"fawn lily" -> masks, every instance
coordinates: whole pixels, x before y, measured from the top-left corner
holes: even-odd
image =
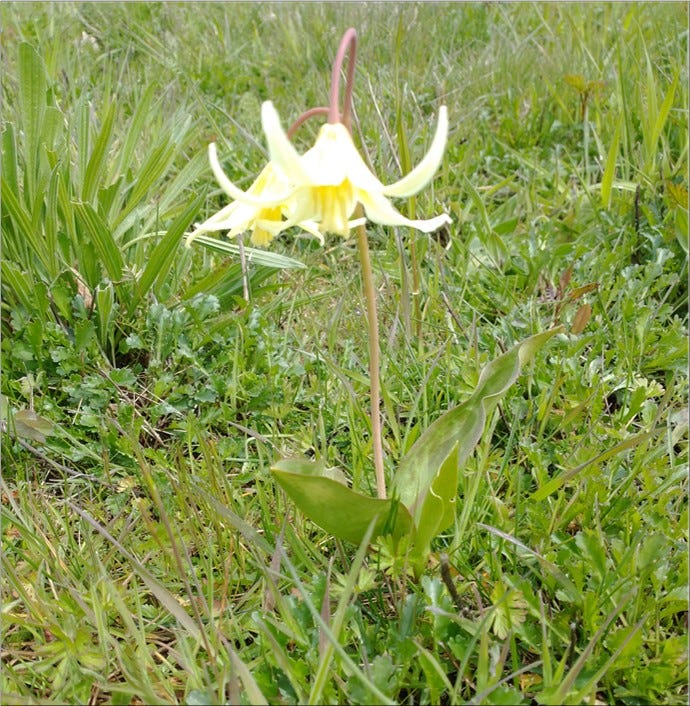
[[[278,115],[271,102],[267,100],[262,107],[262,122],[268,145],[271,162],[287,175],[294,192],[287,203],[288,220],[313,228],[315,222],[322,233],[331,232],[347,237],[351,228],[361,223],[362,219],[354,221],[350,219],[358,203],[362,204],[368,220],[384,225],[407,226],[429,233],[452,220],[445,214],[426,220],[412,220],[405,217],[394,208],[387,197],[406,197],[414,195],[430,182],[442,159],[448,132],[447,108],[443,105],[440,110],[438,126],[429,151],[417,167],[400,180],[387,187],[371,172],[358,152],[346,127],[340,122],[323,124],[314,146],[300,157],[282,129]]]
[[[246,192],[236,186],[225,174],[219,162],[215,144],[209,144],[209,160],[218,183],[233,202],[196,227],[187,240],[187,246],[201,233],[225,230],[232,237],[251,230],[251,244],[265,246],[280,232],[295,224],[323,242],[323,233],[330,232],[347,237],[351,228],[364,223],[366,219],[351,219],[357,204],[361,203],[368,219],[383,225],[406,226],[430,233],[452,220],[445,214],[425,220],[407,219],[393,207],[387,197],[406,197],[414,195],[430,182],[442,159],[448,132],[447,108],[443,105],[440,110],[438,126],[428,153],[414,169],[399,181],[386,186],[371,172],[357,150],[345,125],[339,122],[323,124],[314,146],[300,157],[283,130],[277,113],[271,102],[267,100],[262,107],[262,122],[268,145],[270,160]]]
[[[267,246],[275,236],[285,229],[296,224],[294,219],[284,219],[288,201],[294,192],[281,170],[269,161],[252,185],[245,192],[236,186],[225,174],[219,162],[215,143],[210,143],[209,148],[209,161],[216,179],[223,190],[234,201],[201,224],[196,224],[195,229],[188,237],[186,243],[189,247],[196,236],[206,232],[225,231],[232,237],[251,230],[251,244],[261,246]],[[323,238],[316,225],[307,220],[299,225],[323,242]]]

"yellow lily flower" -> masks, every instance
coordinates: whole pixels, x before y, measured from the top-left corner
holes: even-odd
[[[262,122],[269,149],[270,161],[247,191],[236,186],[225,174],[219,162],[215,144],[209,144],[209,161],[218,183],[233,202],[196,227],[187,239],[188,246],[198,234],[215,231],[227,231],[231,237],[250,230],[252,245],[266,246],[283,230],[296,225],[323,242],[323,234],[329,232],[347,237],[351,228],[364,223],[366,218],[350,220],[357,205],[361,203],[369,220],[384,225],[408,226],[426,232],[431,232],[452,221],[446,213],[428,220],[410,220],[394,209],[387,196],[406,197],[415,194],[430,182],[442,159],[448,132],[447,108],[443,105],[440,110],[438,126],[429,151],[417,167],[398,182],[384,186],[368,168],[359,154],[346,127],[340,123],[323,125],[314,146],[300,157],[281,127],[279,118],[271,102],[267,100],[262,107]]]
[[[280,232],[295,223],[283,219],[283,212],[291,191],[285,177],[269,162],[247,191],[243,191],[234,185],[224,172],[219,162],[215,144],[211,143],[209,147],[209,160],[213,171],[220,186],[234,201],[201,224],[195,224],[195,230],[188,236],[186,244],[189,246],[196,236],[206,232],[227,231],[229,236],[235,236],[247,231],[251,231],[251,241],[253,245],[266,246]]]
[[[271,102],[267,100],[262,107],[262,123],[268,145],[271,162],[287,176],[294,191],[287,203],[288,219],[299,224],[317,225],[320,232],[331,232],[348,237],[350,228],[362,222],[350,220],[357,204],[361,203],[369,220],[383,225],[406,226],[430,233],[452,220],[446,213],[428,220],[412,220],[405,217],[394,208],[387,197],[406,197],[414,195],[430,182],[442,159],[448,132],[447,108],[443,105],[440,110],[438,125],[430,149],[419,165],[399,181],[386,186],[371,172],[358,152],[346,127],[340,123],[328,123],[322,126],[314,146],[300,158],[281,126],[279,117]]]

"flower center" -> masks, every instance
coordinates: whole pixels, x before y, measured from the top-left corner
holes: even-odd
[[[344,179],[339,185],[325,185],[312,187],[312,194],[314,210],[320,221],[322,230],[348,237],[349,233],[348,221],[357,203],[354,188],[348,179]]]
[[[281,206],[265,208],[260,210],[254,222],[254,227],[251,236],[251,243],[254,245],[265,247],[273,240],[275,233],[268,230],[261,225],[263,221],[281,221],[282,217]]]

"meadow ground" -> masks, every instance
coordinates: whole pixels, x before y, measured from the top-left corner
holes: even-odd
[[[687,343],[688,11],[686,3],[402,4],[270,3],[1,3],[2,62],[2,699],[5,704],[309,703],[674,704],[687,702]],[[302,454],[342,468],[355,488],[374,495],[368,408],[367,345],[357,253],[352,241],[329,236],[324,247],[292,230],[250,260],[247,305],[237,252],[183,247],[184,233],[226,203],[207,163],[206,144],[215,138],[227,173],[246,187],[267,158],[259,119],[262,100],[271,99],[286,123],[327,99],[331,63],[342,33],[352,25],[359,32],[355,139],[383,182],[393,181],[428,149],[440,104],[448,105],[451,129],[446,154],[432,188],[396,204],[408,215],[451,214],[453,225],[429,236],[399,228],[369,227],[382,337],[382,411],[387,474],[428,424],[469,395],[483,366],[506,348],[557,323],[566,326],[528,365],[497,409],[475,453],[460,472],[456,522],[438,538],[423,574],[417,578],[384,540],[361,548],[334,539],[300,514],[268,472],[279,456]],[[301,151],[313,141],[319,123],[313,120],[295,138]]]

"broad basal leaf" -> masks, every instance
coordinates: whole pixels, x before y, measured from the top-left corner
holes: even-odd
[[[442,464],[432,481],[429,491],[420,506],[418,515],[415,519],[416,528],[414,536],[414,554],[423,557],[427,555],[432,541],[437,535],[455,522],[458,478],[458,465],[457,458],[458,444],[456,444],[447,458]]]
[[[522,364],[532,356],[536,350],[555,334],[563,331],[561,326],[548,331],[532,336],[488,364],[482,371],[476,389],[468,400],[442,415],[422,434],[402,460],[393,482],[392,493],[407,507],[414,519],[415,525],[419,527],[424,511],[427,496],[443,464],[457,445],[457,468],[462,467],[481,437],[488,414],[500,400],[518,377]]]
[[[332,535],[357,544],[361,543],[373,519],[377,518],[372,538],[389,533],[396,538],[409,534],[412,527],[412,520],[407,510],[398,500],[392,499],[381,500],[357,493],[346,486],[341,472],[326,468],[321,464],[304,459],[281,459],[271,467],[271,472],[283,489],[307,517]]]

